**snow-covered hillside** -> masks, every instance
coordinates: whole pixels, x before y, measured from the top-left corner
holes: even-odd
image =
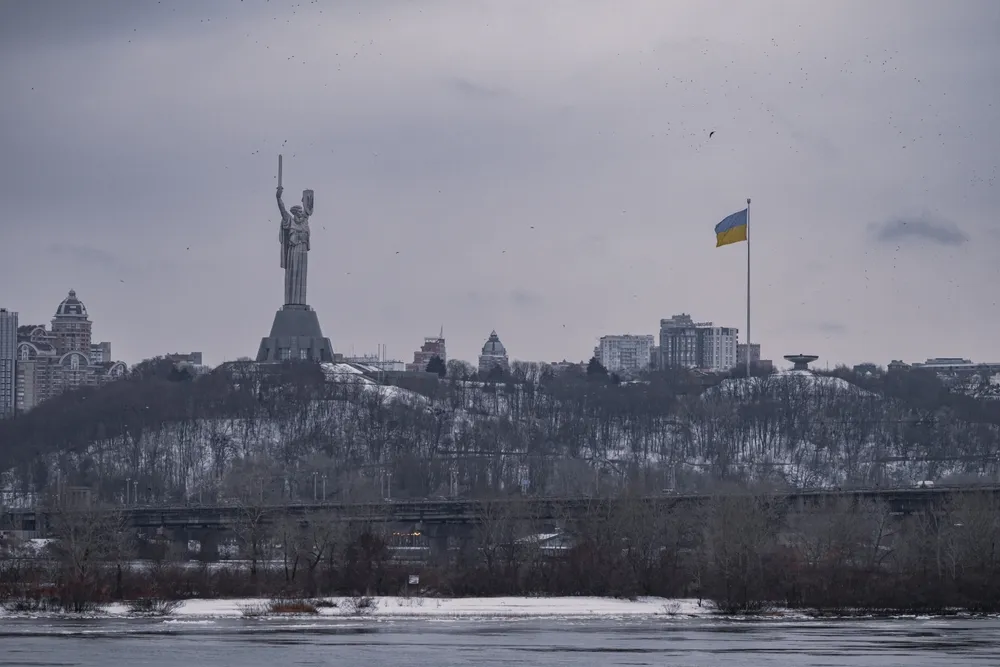
[[[547,494],[576,494],[638,482],[650,489],[697,489],[719,479],[768,480],[804,487],[884,484],[908,485],[922,480],[997,475],[999,421],[965,407],[911,402],[844,379],[790,370],[764,378],[724,379],[694,395],[656,378],[622,385],[580,377],[538,383],[442,381],[424,393],[382,384],[378,372],[351,364],[323,364],[319,381],[291,376],[281,384],[247,364],[220,376],[216,373],[145,396],[138,389],[120,393],[105,410],[92,402],[79,418],[88,435],[85,446],[53,447],[9,471],[4,486],[28,491],[49,479],[100,487],[103,495],[124,497],[126,479],[133,485],[130,498],[181,501],[217,499],[251,492],[276,497],[312,497],[322,493],[374,497],[453,495],[488,489]],[[157,399],[173,407],[170,413],[158,410]]]

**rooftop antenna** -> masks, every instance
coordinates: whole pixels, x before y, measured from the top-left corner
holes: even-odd
[[[443,339],[444,338],[443,333],[443,323],[440,328],[439,337],[439,339]]]

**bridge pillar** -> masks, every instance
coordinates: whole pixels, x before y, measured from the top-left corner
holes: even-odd
[[[466,524],[432,524],[426,527],[425,532],[429,542],[431,562],[438,564],[445,564],[449,563],[456,548],[465,548],[471,540],[474,528]]]
[[[185,528],[176,528],[170,529],[162,527],[157,530],[158,534],[162,535],[169,541],[167,550],[164,554],[164,557],[172,559],[187,560],[189,552],[188,548],[191,537],[191,532]]]
[[[433,524],[421,523],[421,528],[428,541],[430,562],[436,564],[447,564],[450,558],[449,549],[449,526],[442,524]]]
[[[200,550],[198,554],[198,560],[205,562],[219,562],[219,532],[211,529],[199,531],[194,538],[198,540],[200,545]]]
[[[447,534],[442,531],[441,533],[429,535],[430,551],[430,557],[432,562],[436,564],[447,564],[449,560],[449,539]]]

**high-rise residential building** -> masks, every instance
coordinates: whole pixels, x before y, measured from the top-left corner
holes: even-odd
[[[86,307],[78,298],[74,290],[70,290],[67,297],[60,303],[53,319],[51,331],[55,339],[56,348],[63,351],[63,353],[78,352],[85,355],[89,366],[89,357],[91,350],[92,323],[89,319]]]
[[[440,357],[443,362],[447,363],[445,340],[442,327],[438,337],[426,337],[420,349],[414,352],[412,363],[406,365],[406,371],[413,372],[421,372],[425,371],[428,363],[435,356]]]
[[[699,329],[698,333],[701,353],[699,368],[715,371],[727,371],[735,367],[737,363],[737,347],[738,329],[729,327],[719,327],[712,326]]]
[[[478,359],[478,369],[481,374],[487,374],[498,366],[505,374],[510,370],[508,355],[495,330],[490,335],[483,347],[480,355]]]
[[[759,343],[750,344],[750,365],[761,371],[765,371],[770,372],[773,368],[773,361],[769,359],[761,359],[761,347]],[[747,361],[747,344],[737,344],[737,367],[741,368],[745,368]]]
[[[18,314],[0,307],[0,419],[12,416],[15,412],[16,400],[15,388],[16,358],[18,319]]]
[[[610,335],[601,337],[596,353],[597,358],[609,372],[622,373],[631,373],[640,371],[649,367],[651,363],[651,355],[654,344],[654,335],[636,335],[626,334],[624,335]]]
[[[678,366],[688,368],[697,368],[699,364],[697,340],[697,332],[698,326],[688,314],[683,313],[660,321],[660,334],[661,367]]]
[[[761,360],[761,348],[759,343],[749,344],[750,356],[749,360],[751,365],[759,363]],[[737,365],[744,366],[747,362],[747,351],[748,345],[745,343],[741,343],[737,345]]]
[[[687,314],[683,313],[660,321],[660,367],[676,366],[717,371],[726,371],[736,366],[738,329],[730,327],[717,327],[711,322],[696,322]]]
[[[86,308],[71,289],[69,295],[58,305],[50,330],[40,325],[18,326],[15,379],[15,405],[18,412],[29,410],[44,401],[68,389],[97,385],[125,375],[127,368],[123,362],[114,362],[109,359],[97,363],[92,359],[96,352],[110,356],[110,343],[93,345],[91,341],[92,323],[89,319]]]
[[[102,342],[98,343],[91,343],[90,348],[90,359],[91,365],[99,365],[112,360],[111,355],[111,346],[110,342]]]

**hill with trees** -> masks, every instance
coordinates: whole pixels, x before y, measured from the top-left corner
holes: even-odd
[[[787,372],[756,377],[698,375],[681,369],[656,372],[625,382],[596,368],[555,373],[549,367],[515,363],[510,373],[478,381],[465,367],[449,364],[446,378],[415,381],[402,376],[385,384],[346,365],[290,364],[262,366],[243,360],[200,374],[160,358],[138,364],[125,379],[100,387],[65,393],[18,417],[0,423],[0,487],[10,496],[42,491],[57,483],[91,487],[104,501],[121,502],[127,480],[142,502],[220,501],[250,483],[268,497],[311,499],[321,477],[329,497],[400,497],[609,494],[626,487],[648,492],[706,490],[720,483],[764,482],[795,487],[909,485],[925,480],[996,479],[1000,450],[1000,402],[949,387],[934,374],[919,369],[859,374],[842,367],[828,374]]]

